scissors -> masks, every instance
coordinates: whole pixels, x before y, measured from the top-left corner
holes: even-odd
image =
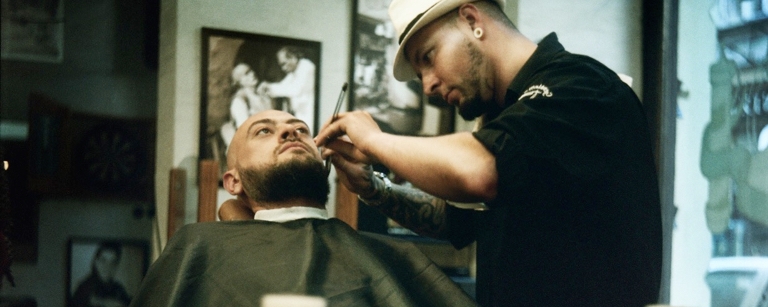
[[[346,81],[343,85],[336,104],[335,109],[332,116],[331,121],[332,122],[336,120],[341,107],[342,102],[345,95],[344,95],[348,87],[348,83]],[[330,156],[326,158],[325,162],[325,166],[326,176],[329,176],[331,168],[331,158]]]

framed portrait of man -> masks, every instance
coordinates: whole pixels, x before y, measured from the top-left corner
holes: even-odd
[[[201,125],[200,158],[217,160],[222,174],[226,171],[226,150],[237,128],[251,115],[266,109],[276,109],[286,111],[305,121],[315,133],[318,128],[319,81],[321,46],[319,42],[291,38],[207,28],[202,28],[201,103]]]
[[[128,306],[131,300],[138,290],[149,265],[149,255],[148,242],[143,240],[104,239],[100,238],[84,238],[78,237],[69,239],[67,253],[67,277],[66,294],[67,306]]]

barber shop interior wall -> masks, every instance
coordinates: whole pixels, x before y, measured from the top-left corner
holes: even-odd
[[[712,94],[710,83],[710,66],[717,61],[717,33],[709,12],[715,1],[681,0],[680,7],[678,54],[678,73],[681,84],[681,92],[677,99],[678,115],[676,123],[676,138],[674,203],[677,208],[677,215],[673,235],[670,303],[674,305],[689,306],[710,306],[710,291],[704,279],[712,252],[711,235],[706,225],[705,210],[708,199],[708,182],[700,170],[700,158],[704,129],[710,118]]]
[[[517,24],[521,32],[534,41],[539,41],[551,32],[556,32],[560,41],[566,49],[573,53],[588,55],[600,61],[616,72],[633,77],[632,87],[641,99],[642,87],[642,55],[641,0],[614,1],[596,0],[572,1],[567,2],[555,0],[520,0],[518,6],[518,20]]]
[[[2,61],[1,121],[26,121],[27,99],[31,91],[42,92],[74,109],[106,115],[136,118],[157,118],[156,152],[154,184],[160,235],[166,233],[169,170],[183,167],[187,173],[187,223],[195,220],[197,197],[197,170],[200,129],[200,91],[201,51],[200,28],[206,27],[318,41],[322,44],[320,80],[320,122],[331,115],[341,84],[348,79],[352,0],[302,0],[221,1],[217,0],[162,0],[160,4],[160,52],[157,72],[145,68],[144,58],[133,58],[135,49],[143,44],[141,30],[116,26],[141,20],[121,20],[121,12],[132,9],[120,0],[66,0],[65,55],[62,64],[49,64]],[[633,90],[641,94],[640,33],[639,0],[631,1],[586,0],[573,3],[554,0],[508,0],[508,12],[524,34],[536,41],[555,30],[567,49],[595,57],[616,71],[634,77]],[[106,236],[151,237],[143,231],[135,234],[134,229],[147,229],[147,220],[116,219],[133,213],[133,203],[83,201],[67,199],[53,199],[41,204],[40,215],[39,254],[37,263],[16,263],[12,268],[18,284],[16,288],[4,286],[0,295],[33,295],[41,306],[63,306],[64,296],[66,236],[96,232]],[[332,175],[332,190],[329,204],[335,204],[335,175]]]
[[[162,2],[161,9],[159,78],[158,83],[158,143],[156,161],[156,196],[161,235],[166,233],[167,221],[169,171],[173,168],[184,168],[187,174],[186,222],[196,221],[197,203],[197,170],[200,129],[200,114],[201,28],[203,27],[316,41],[321,42],[319,93],[320,105],[319,119],[321,123],[331,115],[341,86],[348,78],[351,14],[351,1],[341,0],[308,1],[298,0],[234,1],[202,0],[168,0]],[[329,204],[335,204],[335,175],[332,175],[332,190]]]
[[[73,238],[119,239],[125,241],[133,240],[147,242],[151,234],[151,221],[146,218],[134,218],[135,208],[146,205],[133,202],[106,201],[73,199],[50,199],[41,203],[39,223],[38,257],[36,263],[19,262],[17,258],[11,270],[15,278],[16,287],[12,287],[5,281],[0,296],[7,298],[22,297],[33,297],[39,306],[65,306],[68,275],[68,241]],[[81,279],[73,277],[75,285]]]
[[[57,63],[3,59],[0,68],[0,138],[4,144],[28,142],[28,116],[30,101],[34,94],[67,108],[72,112],[85,115],[92,120],[106,118],[155,122],[157,106],[157,88],[156,53],[158,0],[123,1],[119,0],[62,0],[64,15],[63,22],[63,59]],[[28,191],[25,173],[17,181],[8,184],[15,187],[23,183],[24,188],[10,190],[13,210],[22,210],[23,219],[14,219],[11,232],[34,232],[32,243],[15,241],[17,249],[11,269],[15,278],[16,288],[4,281],[0,294],[3,298],[23,296],[35,298],[38,306],[65,306],[67,266],[67,242],[71,237],[136,239],[149,240],[152,224],[148,214],[153,206],[151,200],[134,201],[115,197],[93,197],[78,193],[51,193],[47,191]],[[8,172],[25,167],[11,160]],[[6,6],[10,1],[3,1],[3,27],[6,27]],[[31,258],[26,248],[30,243],[37,247]],[[15,3],[54,3],[58,1],[20,1]],[[6,152],[6,157],[19,152]]]

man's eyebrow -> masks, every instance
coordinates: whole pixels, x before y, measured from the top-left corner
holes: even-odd
[[[308,126],[303,120],[296,118],[291,119],[287,120],[287,123],[292,123],[290,124],[296,123],[300,123],[306,125],[304,126]]]
[[[275,121],[269,118],[264,118],[266,119],[262,119],[254,121],[248,128],[248,131],[247,129],[249,136],[251,133],[251,129],[255,126],[259,124],[267,123],[268,124],[275,125]]]
[[[265,124],[276,125],[276,121],[272,119],[268,118],[264,118],[264,119],[257,120],[252,123],[251,124],[248,128],[248,133],[250,136],[251,132],[251,129],[255,126],[259,124]],[[297,118],[293,118],[288,120],[285,122],[291,124],[300,123],[308,127],[308,125],[304,121]]]

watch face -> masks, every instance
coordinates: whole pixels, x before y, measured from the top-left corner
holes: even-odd
[[[147,160],[145,149],[145,145],[137,135],[126,129],[117,125],[104,124],[95,126],[86,132],[75,149],[74,164],[73,172],[80,178],[80,184],[86,188],[98,192],[128,192],[136,187],[146,170]]]

